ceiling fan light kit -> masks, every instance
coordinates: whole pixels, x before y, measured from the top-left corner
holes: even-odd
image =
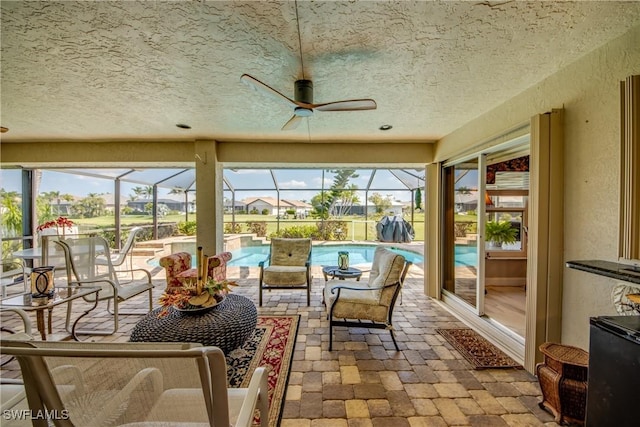
[[[372,99],[359,99],[347,100],[318,104],[313,103],[313,82],[305,79],[297,80],[294,85],[294,100],[288,97],[248,74],[241,75],[241,81],[256,90],[272,97],[278,99],[293,108],[293,116],[283,125],[282,130],[291,130],[296,128],[299,124],[303,117],[310,117],[314,111],[349,111],[372,110],[377,108],[376,102]]]

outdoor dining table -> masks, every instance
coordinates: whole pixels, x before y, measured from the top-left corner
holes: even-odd
[[[52,335],[52,313],[55,306],[67,303],[73,300],[95,294],[93,305],[84,311],[75,321],[70,332],[74,340],[78,341],[75,330],[79,320],[96,308],[99,300],[98,295],[102,288],[98,286],[94,287],[86,286],[57,286],[54,291],[54,295],[50,298],[32,298],[31,293],[25,293],[0,299],[0,310],[9,308],[20,309],[28,312],[35,311],[36,317],[37,328],[40,333],[42,340],[47,340],[47,332]],[[48,323],[45,329],[44,312],[48,311]]]

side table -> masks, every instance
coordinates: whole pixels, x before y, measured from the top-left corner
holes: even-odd
[[[560,424],[566,421],[584,425],[586,413],[589,356],[588,352],[576,347],[547,342],[539,347],[544,356],[544,362],[536,365],[536,371],[542,394],[543,400],[538,404],[541,408],[549,410],[554,416],[555,421]]]
[[[362,275],[362,271],[356,268],[349,267],[348,269],[341,269],[337,266],[326,266],[321,269],[326,283],[329,279],[329,277],[334,278],[338,278],[339,280],[343,280],[347,278],[353,279],[354,277],[358,282]]]
[[[135,325],[131,333],[130,342],[188,342],[199,343],[206,346],[217,346],[226,354],[235,349],[241,347],[254,331],[257,324],[257,310],[253,302],[245,297],[229,293],[224,300],[207,312],[201,313],[186,313],[170,308],[167,316],[159,318],[158,315],[162,308],[154,309]]]

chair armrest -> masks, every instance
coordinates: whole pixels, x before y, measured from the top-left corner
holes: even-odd
[[[28,335],[32,335],[32,324],[28,314],[23,310],[18,308],[2,308],[0,311],[5,312],[13,312],[20,316],[23,322],[24,328],[24,332]]]
[[[146,275],[148,282],[151,282],[152,279],[149,271],[143,268],[135,268],[133,269],[125,270],[121,270],[117,271],[120,273],[127,272],[133,273],[132,274],[136,272],[144,272],[145,276]],[[125,283],[120,283],[123,284],[127,284]]]
[[[270,262],[270,254],[269,252],[266,259],[262,261],[260,261],[258,265],[261,269],[264,268],[265,264],[267,264],[267,266]]]
[[[267,380],[268,374],[265,367],[257,367],[251,378],[244,401],[243,401],[235,426],[251,426],[258,400],[268,403],[268,385]],[[261,425],[266,425],[266,421],[268,421],[268,411],[261,411],[260,412]]]
[[[372,287],[365,285],[359,287],[340,285],[333,286],[331,289],[331,293],[334,294],[336,290],[345,289],[357,291],[361,291],[380,290],[390,287],[398,286],[400,284],[396,282],[397,283],[394,283],[382,286]]]

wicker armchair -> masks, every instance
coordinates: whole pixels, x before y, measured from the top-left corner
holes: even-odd
[[[192,255],[187,252],[179,252],[161,258],[159,264],[165,268],[167,284],[166,290],[169,291],[173,288],[179,288],[183,286],[184,280],[193,278],[196,274],[196,269],[192,267]],[[223,252],[208,258],[208,276],[220,281],[226,279],[226,270],[227,264],[232,258],[231,252]]]

